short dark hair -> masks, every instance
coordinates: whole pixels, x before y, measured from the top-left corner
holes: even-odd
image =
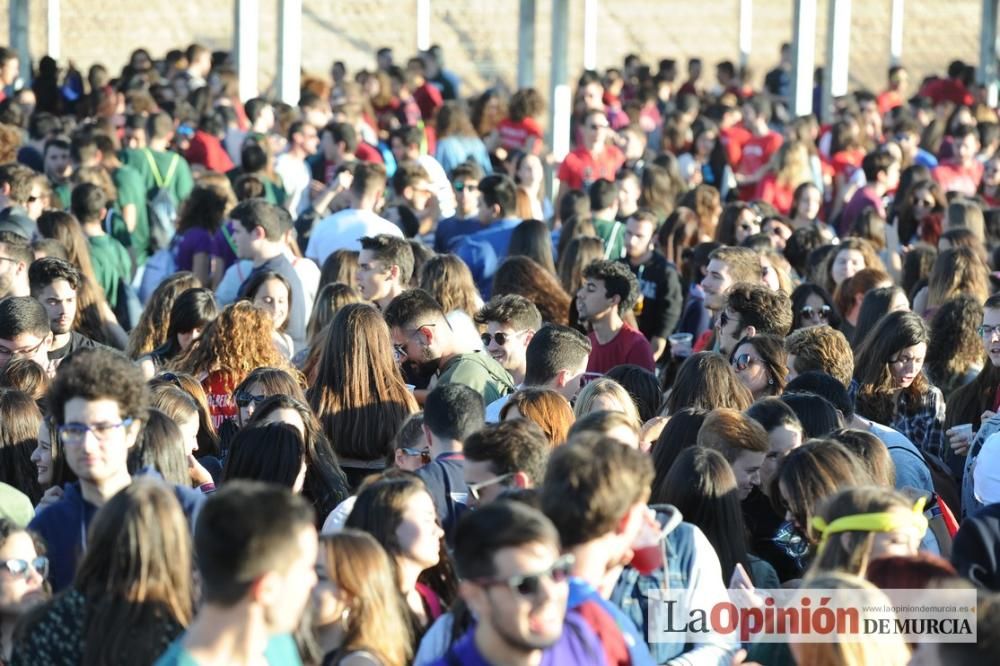
[[[749,407],[745,412],[747,416],[760,424],[768,433],[783,425],[794,425],[801,429],[801,425],[795,412],[785,403],[777,397],[769,396],[759,400]]]
[[[101,187],[92,183],[81,183],[74,187],[71,194],[71,213],[82,223],[100,221],[102,212],[108,205],[107,195]]]
[[[284,570],[297,545],[297,535],[302,529],[313,528],[314,511],[305,499],[279,486],[255,481],[233,481],[226,484],[205,502],[195,527],[194,544],[205,602],[231,607],[242,600],[255,580],[268,572]],[[245,510],[252,505],[253,511]]]
[[[222,480],[227,483],[237,479],[247,479],[277,484],[287,488],[293,488],[306,458],[306,447],[302,437],[297,429],[285,423],[272,423],[270,424],[255,424],[239,429],[232,441],[223,471]]]
[[[526,348],[526,370],[524,384],[532,386],[540,386],[552,381],[560,371],[580,368],[589,356],[592,346],[589,339],[577,330],[566,326],[549,323],[538,329]]]
[[[791,302],[787,294],[782,291],[774,291],[763,285],[743,282],[731,286],[727,292],[726,305],[737,314],[742,327],[753,326],[759,334],[787,335],[792,325],[793,316]]]
[[[745,101],[745,105],[750,107],[758,117],[764,118],[766,121],[770,118],[772,111],[772,105],[769,99],[763,94],[757,94]]]
[[[231,218],[241,223],[246,231],[251,232],[258,226],[264,230],[266,239],[273,242],[279,240],[285,231],[285,227],[279,207],[272,204],[261,198],[254,198],[240,202],[230,213]]]
[[[371,251],[377,260],[388,266],[394,265],[399,267],[401,284],[408,284],[412,278],[414,267],[414,254],[409,242],[401,238],[387,234],[380,234],[375,236],[361,238],[360,243],[363,250]]]
[[[848,390],[843,383],[829,374],[815,370],[801,373],[786,385],[785,391],[789,393],[807,393],[817,395],[824,398],[828,401],[848,419],[855,415],[855,406]]]
[[[260,97],[256,97],[247,101],[244,106],[244,110],[248,120],[252,123],[256,121],[264,110],[272,105],[268,100]]]
[[[62,124],[59,118],[55,115],[49,112],[41,111],[32,113],[28,121],[28,134],[31,139],[37,141],[49,136],[62,130]]]
[[[517,203],[517,193],[516,186],[511,178],[505,175],[493,174],[482,179],[479,184],[480,193],[485,206],[490,209],[495,205],[500,208],[502,217],[514,214]]]
[[[391,179],[393,189],[397,195],[402,196],[403,191],[408,187],[410,187],[422,180],[430,182],[430,177],[427,171],[421,164],[411,161],[405,161],[398,164],[396,169]]]
[[[885,151],[875,150],[865,155],[862,161],[862,169],[868,182],[872,183],[876,182],[878,174],[882,172],[887,172],[894,160],[891,154]]]
[[[639,284],[635,276],[627,266],[620,262],[608,260],[597,260],[585,267],[582,274],[585,279],[602,280],[605,285],[606,294],[608,298],[619,296],[618,313],[622,314],[632,308],[639,295]]]
[[[338,122],[334,121],[329,123],[322,129],[321,133],[329,133],[334,144],[344,143],[347,152],[352,153],[357,149],[358,140],[356,132],[353,126],[345,122]]]
[[[499,550],[538,543],[559,547],[559,536],[551,521],[540,511],[518,501],[501,499],[465,514],[457,525],[455,536],[455,561],[457,572],[463,579],[470,580],[493,577],[496,573],[494,556]]]
[[[425,138],[423,129],[415,126],[410,125],[397,128],[391,133],[391,139],[398,139],[405,147],[414,146],[420,146]]]
[[[467,180],[474,180],[478,183],[483,177],[482,169],[476,162],[464,162],[455,166],[451,172],[450,179],[452,183]]]
[[[384,317],[389,327],[404,328],[429,315],[442,320],[446,317],[440,305],[429,292],[422,289],[414,289],[405,291],[394,298],[385,309]]]
[[[356,165],[353,171],[353,179],[350,190],[355,196],[360,197],[369,196],[384,190],[386,183],[386,169],[382,164],[376,163],[361,163]]]
[[[542,317],[534,303],[522,296],[514,294],[508,294],[499,296],[495,296],[476,313],[475,318],[476,323],[483,325],[491,321],[503,324],[509,324],[521,330],[537,331],[542,326]]]
[[[481,394],[469,387],[459,383],[450,383],[437,386],[428,394],[424,405],[423,422],[435,437],[463,442],[471,435],[483,428],[485,421],[485,405]]]
[[[69,139],[65,136],[54,136],[49,138],[44,142],[43,149],[43,156],[47,154],[50,148],[55,148],[68,151],[72,148]]]
[[[10,297],[0,300],[0,338],[9,340],[26,333],[39,337],[44,337],[49,334],[50,326],[47,314],[40,302],[29,296],[22,297]]]
[[[545,474],[546,464],[551,446],[545,435],[538,425],[528,419],[514,419],[494,424],[489,424],[468,437],[464,443],[463,452],[466,459],[476,462],[491,462],[492,472],[498,475],[522,472],[537,486],[541,484]]]
[[[149,139],[160,139],[167,138],[174,130],[174,124],[173,120],[167,112],[152,113],[146,121],[145,128]]]
[[[78,269],[67,261],[53,257],[44,257],[31,263],[28,270],[29,283],[32,294],[36,294],[50,285],[57,280],[65,280],[74,291],[79,289],[81,275]]]
[[[79,349],[61,363],[47,394],[48,408],[58,424],[64,424],[66,402],[76,398],[91,401],[107,399],[117,402],[122,417],[143,420],[150,403],[149,389],[141,369],[122,353],[105,347]],[[45,329],[47,334],[49,325],[46,316]],[[39,303],[38,305],[44,317],[45,312]],[[0,308],[4,306],[5,301],[0,303]]]
[[[33,262],[34,256],[31,245],[27,239],[18,233],[10,230],[0,230],[0,245],[3,245],[7,253],[11,258],[23,263],[28,266]]]
[[[93,133],[84,131],[75,133],[72,137],[71,144],[71,157],[75,162],[80,163],[93,159],[100,151],[96,138]]]
[[[612,206],[617,200],[618,192],[618,188],[615,182],[605,179],[598,179],[591,185],[589,190],[590,208],[592,212],[603,210]]]

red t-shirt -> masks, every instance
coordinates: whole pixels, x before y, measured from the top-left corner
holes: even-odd
[[[535,138],[532,152],[539,155],[543,145],[542,141],[543,137],[541,128],[533,118],[527,117],[518,122],[506,118],[500,121],[498,128],[501,147],[508,151],[516,150],[525,151],[530,139]]]
[[[859,147],[858,149],[841,151],[833,155],[830,161],[836,176],[843,175],[849,177],[853,174],[854,170],[860,167],[865,155],[865,151]]]
[[[763,136],[753,136],[743,145],[741,158],[735,170],[737,174],[748,175],[756,173],[760,168],[768,163],[773,155],[783,143],[783,139],[781,135],[775,132],[770,132]],[[740,188],[740,199],[749,200],[754,196],[756,184]]]
[[[234,165],[228,154],[223,147],[219,139],[201,130],[197,130],[191,140],[188,149],[184,155],[190,164],[199,164],[211,171],[223,173],[233,169]]]
[[[239,382],[233,381],[229,375],[221,371],[214,371],[206,376],[201,382],[207,398],[214,426],[217,430],[226,419],[235,419],[238,413],[238,409],[233,394],[236,386]]]
[[[422,117],[425,121],[429,121],[433,118],[435,111],[443,105],[443,98],[439,90],[431,84],[425,83],[413,90],[413,98],[419,108]]]
[[[651,347],[649,342],[642,333],[625,322],[622,327],[612,340],[605,345],[600,344],[594,332],[588,333],[592,348],[587,368],[588,372],[604,374],[618,365],[633,364],[655,372],[655,364]]]
[[[596,160],[591,153],[584,147],[577,148],[568,154],[560,166],[558,172],[558,179],[568,187],[577,190],[585,190],[595,181],[602,178],[614,182],[617,171],[625,163],[625,156],[617,147],[608,145]]]
[[[956,163],[944,163],[933,169],[933,177],[945,192],[954,191],[967,196],[975,196],[982,178],[984,168],[982,162],[974,161],[968,168]]]
[[[363,141],[359,141],[355,153],[355,157],[359,160],[365,162],[382,164],[384,161],[381,154],[376,147]]]
[[[906,101],[898,91],[890,89],[881,93],[876,99],[880,115],[884,115],[894,108],[905,105]]]
[[[719,138],[725,150],[731,167],[740,163],[743,147],[753,135],[741,125],[734,125],[732,127],[721,129],[719,133]]]
[[[758,184],[754,199],[760,200],[770,204],[776,208],[781,214],[788,215],[792,208],[795,188],[784,186],[779,184],[774,173],[768,173]]]

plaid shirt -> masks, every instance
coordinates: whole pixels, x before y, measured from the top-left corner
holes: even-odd
[[[914,398],[906,391],[900,391],[897,401],[896,415],[890,425],[908,438],[925,453],[932,455],[943,461],[947,447],[947,439],[945,435],[945,402],[942,392],[936,386],[930,386],[929,390],[921,396]]]

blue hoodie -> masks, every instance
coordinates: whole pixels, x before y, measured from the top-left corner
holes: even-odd
[[[38,512],[28,527],[43,538],[47,546],[47,555],[50,563],[49,580],[54,592],[59,592],[69,587],[74,578],[77,564],[87,544],[87,530],[98,509],[82,497],[79,481],[65,486],[63,498]],[[192,531],[205,496],[198,490],[174,485],[175,494],[187,518]],[[160,477],[159,473],[151,468],[146,468],[137,475]]]

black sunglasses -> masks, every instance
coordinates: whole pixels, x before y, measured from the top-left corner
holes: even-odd
[[[241,408],[245,408],[250,405],[251,401],[256,406],[265,400],[269,396],[251,394],[241,390],[236,392],[234,396],[237,406]]]
[[[810,306],[806,306],[800,309],[800,314],[803,318],[812,319],[817,319],[828,320],[831,310],[829,306],[824,305],[817,310]]]
[[[541,588],[541,582],[546,576],[556,583],[561,583],[567,580],[572,570],[574,559],[573,555],[566,555],[556,560],[551,567],[544,571],[536,574],[526,575],[517,575],[501,579],[479,579],[472,581],[484,586],[505,586],[515,591],[521,596],[530,598],[537,596]]]
[[[505,346],[507,341],[518,333],[512,333],[498,332],[494,334],[484,333],[480,336],[484,347],[488,347],[493,339],[500,346]]]

